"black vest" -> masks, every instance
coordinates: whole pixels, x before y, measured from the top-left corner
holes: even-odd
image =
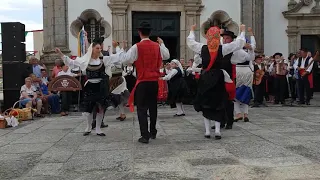
[[[305,68],[309,65],[309,61],[311,57],[307,57],[307,60],[306,58],[304,66]],[[301,56],[298,60],[298,67],[300,67],[302,63],[302,58]]]
[[[102,65],[99,69],[95,70],[88,70],[91,68],[87,68],[86,71],[86,75],[88,79],[101,78],[103,79],[106,78],[107,74],[106,76],[105,69],[105,67],[102,63]],[[96,67],[101,65],[88,65],[88,67]]]
[[[178,71],[177,74],[176,74],[169,80],[171,81],[175,81],[175,80],[183,77],[182,71],[181,71],[179,67],[177,67],[173,69],[176,69]]]
[[[231,58],[233,54],[234,53],[231,53],[225,56],[223,56],[222,51],[222,45],[219,45],[218,54],[214,63],[211,69],[223,69],[232,77],[233,72],[232,67]],[[202,48],[201,53],[202,61],[202,65],[203,69],[206,69],[208,66],[210,62],[210,54],[207,45],[204,45]]]

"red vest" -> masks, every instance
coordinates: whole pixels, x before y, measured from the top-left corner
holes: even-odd
[[[138,58],[135,62],[135,64],[137,75],[137,80],[135,86],[132,91],[130,95],[128,103],[130,107],[130,111],[133,112],[134,110],[134,96],[135,90],[137,86],[140,82],[149,81],[159,81],[157,80],[161,77],[160,70],[162,63],[162,59],[159,44],[154,42],[150,40],[144,40],[136,44],[137,46]]]
[[[135,44],[137,45],[138,53],[138,58],[135,62],[135,64],[137,72],[137,79],[141,81],[158,81],[158,80],[160,76],[160,70],[162,63],[162,59],[159,44],[154,42],[150,40],[145,40]]]

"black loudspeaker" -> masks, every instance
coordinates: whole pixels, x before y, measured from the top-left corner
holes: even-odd
[[[26,60],[26,47],[25,43],[18,42],[14,41],[7,43],[6,44],[2,43],[2,61],[5,62],[25,62]]]
[[[26,44],[21,42],[25,42],[25,25],[21,23],[17,22],[10,22],[8,23],[3,23],[1,24],[2,38],[2,61],[5,62],[25,62],[26,60]]]
[[[11,108],[14,104],[15,102],[19,100],[20,96],[20,89],[16,90],[3,90],[4,98],[4,102],[3,109],[5,110]]]
[[[24,79],[30,75],[33,71],[32,65],[24,63],[9,63],[3,62],[2,70],[3,72],[3,89],[6,90],[20,90],[21,86],[24,85]]]
[[[24,42],[25,42],[25,25],[19,22],[7,22],[5,23],[1,23],[2,42],[4,44],[10,43],[11,41]]]

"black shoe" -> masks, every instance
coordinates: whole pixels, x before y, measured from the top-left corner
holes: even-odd
[[[307,100],[306,105],[310,105],[310,102],[308,101]]]
[[[97,133],[98,136],[107,136],[103,133]]]
[[[122,118],[120,116],[116,118],[116,120],[120,120]]]
[[[220,140],[222,138],[221,135],[215,135],[215,139],[218,140]]]
[[[103,128],[107,127],[109,126],[103,123],[105,122],[102,122],[100,127]]]
[[[225,128],[225,125],[221,124],[220,126],[220,130],[221,129]],[[211,129],[215,129],[215,126],[212,126]]]
[[[238,122],[239,120],[243,120],[243,117],[238,118],[234,119],[234,122]]]
[[[227,129],[232,129],[232,125],[228,125],[224,128]]]
[[[138,139],[138,142],[146,144],[150,143],[149,142],[149,140],[143,137],[142,137]]]
[[[91,132],[92,131],[83,133],[83,136],[88,136]]]
[[[151,135],[150,138],[152,139],[156,139],[156,135]]]
[[[249,118],[247,117],[245,117],[244,120],[244,122],[249,122]]]
[[[204,137],[208,139],[212,138],[211,137],[210,135],[205,135]]]
[[[276,101],[272,104],[277,105],[280,103],[277,101]]]
[[[253,108],[256,107],[260,107],[259,104],[255,103],[255,104],[252,105],[254,106],[250,106]]]

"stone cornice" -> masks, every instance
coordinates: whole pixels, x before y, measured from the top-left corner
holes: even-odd
[[[319,19],[320,18],[320,14],[308,13],[289,13],[283,12],[284,17],[287,19],[295,19],[300,18],[311,19],[315,18]]]

